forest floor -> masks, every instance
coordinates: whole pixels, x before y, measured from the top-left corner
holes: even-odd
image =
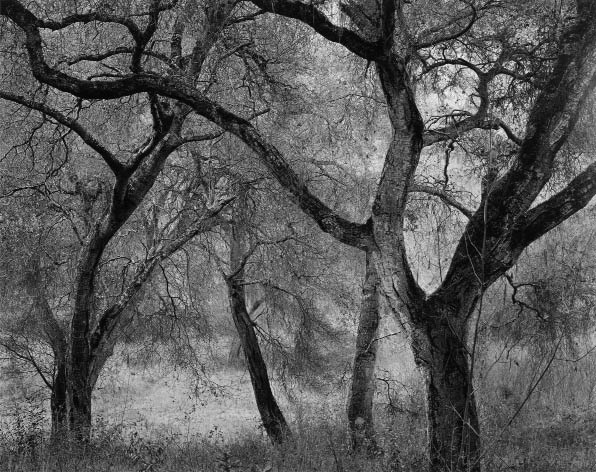
[[[425,440],[424,411],[420,381],[414,376],[387,380],[391,372],[380,372],[377,396],[377,429],[383,454],[371,458],[350,453],[344,420],[347,382],[344,378],[305,382],[290,376],[274,382],[274,390],[293,429],[294,439],[284,447],[275,448],[270,445],[260,425],[246,369],[221,366],[211,371],[207,377],[192,375],[188,371],[167,366],[140,367],[122,362],[111,364],[98,386],[94,403],[95,437],[83,452],[71,445],[51,446],[42,439],[48,420],[43,404],[34,403],[36,386],[32,384],[6,385],[0,391],[0,472],[67,471],[139,471],[188,472],[193,471],[280,472],[417,471],[423,469]],[[513,391],[492,384],[481,409],[485,451],[483,459],[485,471],[548,471],[591,472],[596,470],[596,411],[590,401],[566,403],[563,398],[556,409],[544,400],[528,402],[509,427],[508,422],[519,407],[519,396]]]

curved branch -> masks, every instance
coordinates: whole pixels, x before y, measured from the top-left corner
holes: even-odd
[[[126,54],[132,54],[135,48],[122,46],[108,51],[93,54],[89,53],[82,54],[65,61],[67,65],[71,66],[83,61],[98,62],[117,55]],[[169,67],[176,68],[177,66],[172,60],[165,55],[157,52],[144,50],[142,54],[149,57],[152,57],[161,61],[169,66]]]
[[[471,14],[471,18],[467,25],[459,30],[419,43],[415,44],[415,48],[418,50],[435,46],[441,43],[451,41],[459,38],[468,32],[473,26],[478,18],[478,13],[475,7],[471,2],[467,4],[471,8],[472,12],[452,19],[451,24],[456,24],[461,20],[467,18]],[[434,29],[439,31],[445,28],[445,24],[440,26],[442,27]],[[428,31],[427,33],[433,33],[436,31]]]
[[[429,129],[425,131],[424,138],[424,146],[426,147],[441,142],[458,139],[463,134],[476,129],[492,130],[502,129],[510,141],[520,146],[522,141],[504,121],[499,118],[488,118],[485,113],[478,112],[466,118],[452,125],[437,129]]]
[[[411,188],[410,187],[410,192],[424,193],[430,195],[435,196],[441,199],[445,204],[454,208],[461,212],[465,217],[469,219],[473,216],[474,212],[468,208],[443,189],[439,189],[428,185],[420,184],[413,184]]]
[[[33,74],[39,81],[81,98],[94,98],[103,99],[118,98],[144,92],[157,94],[175,99],[191,107],[199,114],[244,141],[257,155],[278,181],[290,194],[303,211],[313,218],[322,230],[330,234],[343,243],[360,248],[365,248],[372,244],[371,228],[365,224],[354,223],[341,217],[310,192],[303,179],[292,169],[278,149],[270,143],[247,121],[205,97],[190,84],[175,77],[159,76],[151,73],[141,72],[115,80],[85,80],[70,76],[48,66],[44,58],[40,33],[36,26],[37,18],[16,0],[3,0],[0,4],[0,14],[8,16],[26,33],[26,44]]]
[[[477,93],[480,100],[477,111],[473,114],[469,113],[467,117],[442,128],[427,130],[424,135],[424,146],[429,146],[436,143],[448,140],[455,140],[464,133],[477,129],[502,129],[510,140],[519,146],[523,142],[504,121],[499,118],[488,116],[490,107],[489,86],[491,82],[502,70],[499,63],[486,72],[483,72],[478,66],[460,58],[450,59],[445,59],[426,66],[425,67],[425,73],[436,68],[450,65],[466,67],[474,72],[478,77]]]
[[[40,112],[53,118],[59,123],[75,132],[86,144],[100,155],[115,175],[119,175],[123,171],[124,167],[113,154],[107,148],[102,145],[96,137],[76,120],[67,116],[55,109],[44,103],[29,99],[23,96],[0,90],[0,98],[17,103]]]
[[[328,40],[342,45],[355,54],[365,59],[373,61],[381,58],[384,53],[384,49],[380,43],[368,41],[363,38],[358,34],[351,30],[334,24],[312,3],[308,4],[292,0],[250,0],[259,8],[267,12],[299,20],[314,29],[315,31]]]

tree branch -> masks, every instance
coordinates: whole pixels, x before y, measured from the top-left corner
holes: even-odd
[[[441,199],[445,204],[454,208],[461,212],[465,217],[469,219],[473,216],[473,211],[469,209],[464,205],[443,189],[439,189],[428,185],[418,184],[413,184],[411,188],[410,187],[410,192],[426,193],[426,194],[435,196]]]
[[[529,210],[520,223],[512,238],[515,244],[521,244],[525,247],[560,224],[587,205],[596,194],[596,162],[590,165],[570,182],[564,189],[544,202]]]
[[[100,143],[98,139],[75,119],[68,117],[54,108],[44,103],[27,98],[23,96],[0,90],[0,98],[17,103],[40,112],[53,118],[59,123],[75,132],[86,144],[100,155],[115,175],[119,175],[123,171],[124,167],[110,151]]]
[[[342,45],[355,54],[365,59],[373,61],[380,58],[385,53],[382,43],[367,41],[359,35],[351,30],[334,24],[316,7],[314,3],[308,4],[299,1],[289,0],[250,0],[261,9],[267,12],[299,20],[312,28],[323,37],[332,42],[337,43]]]
[[[81,98],[96,98],[103,99],[118,98],[144,92],[159,94],[175,99],[190,106],[199,114],[240,138],[253,150],[278,181],[291,195],[296,203],[310,216],[315,220],[322,230],[330,234],[343,243],[360,248],[364,248],[372,244],[370,227],[343,219],[310,192],[303,180],[289,165],[277,148],[271,144],[246,120],[232,113],[201,94],[192,84],[174,77],[162,76],[142,72],[119,79],[94,81],[81,79],[65,74],[48,66],[43,55],[41,36],[37,27],[38,19],[16,0],[3,0],[0,4],[0,14],[7,16],[25,31],[27,49],[33,74],[40,81]]]
[[[92,371],[98,373],[118,338],[114,333],[117,327],[132,321],[132,313],[125,317],[125,310],[132,299],[151,275],[154,269],[162,262],[173,255],[198,234],[206,232],[214,228],[220,221],[219,215],[234,198],[227,197],[219,199],[215,205],[205,209],[203,215],[173,239],[159,246],[154,246],[146,259],[136,271],[130,283],[120,296],[115,304],[106,310],[100,317],[91,337],[90,344],[94,361]]]
[[[478,13],[473,3],[466,2],[472,11],[465,14],[459,15],[451,20],[448,25],[441,25],[424,33],[428,35],[442,32],[450,26],[454,24],[458,26],[458,22],[469,17],[471,17],[469,22],[464,27],[454,31],[439,35],[431,39],[415,44],[415,49],[420,49],[429,48],[445,42],[452,41],[464,35],[471,29],[478,19]]]

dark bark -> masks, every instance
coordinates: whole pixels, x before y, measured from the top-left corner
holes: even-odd
[[[457,312],[453,312],[448,302],[439,307],[427,306],[424,315],[425,322],[417,330],[417,338],[421,341],[413,346],[416,360],[425,377],[427,400],[428,434],[431,472],[447,471],[475,472],[480,471],[480,432],[477,408],[474,393],[470,357],[466,342],[468,316],[473,309],[475,299]]]
[[[147,146],[138,151],[130,166],[115,175],[116,181],[113,187],[110,206],[91,231],[79,253],[77,273],[75,279],[75,292],[70,331],[70,345],[67,376],[71,402],[68,422],[76,440],[85,441],[89,440],[91,429],[91,412],[92,392],[97,378],[106,358],[105,352],[97,352],[98,337],[103,339],[110,333],[97,331],[103,326],[100,319],[99,326],[94,329],[91,325],[93,317],[93,304],[96,296],[95,279],[100,261],[107,246],[115,235],[138,207],[161,171],[167,158],[175,148],[166,135],[166,130],[156,127],[155,132]],[[117,307],[116,316],[122,312],[125,305]],[[136,285],[126,291],[137,291],[140,286]],[[98,364],[94,361],[98,357],[103,360]]]
[[[355,355],[351,388],[347,412],[351,438],[352,449],[356,451],[365,450],[370,453],[376,453],[378,449],[375,437],[373,417],[373,400],[375,389],[375,380],[374,373],[378,343],[376,339],[379,325],[379,307],[380,283],[371,254],[367,252],[366,263],[366,272],[362,292],[362,298],[356,343]]]
[[[230,306],[234,323],[239,335],[249,372],[257,406],[266,432],[273,444],[282,444],[290,435],[290,430],[284,416],[279,407],[272,391],[266,365],[261,352],[255,330],[246,308],[244,293],[244,288],[236,276],[227,281]]]
[[[90,441],[92,421],[92,390],[88,385],[85,379],[78,378],[70,380],[71,401],[69,417],[69,428],[73,438],[80,443],[84,443]]]
[[[91,388],[89,384],[91,369],[91,349],[89,340],[91,329],[92,306],[94,295],[94,280],[98,264],[105,248],[112,235],[107,236],[98,225],[83,248],[79,257],[79,268],[76,279],[76,291],[74,312],[71,319],[71,334],[68,373],[68,379],[71,398],[71,403],[69,423],[74,439],[81,441],[89,441],[91,430]]]
[[[69,401],[68,384],[66,359],[63,357],[60,359],[55,359],[55,372],[53,381],[50,401],[52,426],[51,424],[52,439],[60,440],[69,428]]]

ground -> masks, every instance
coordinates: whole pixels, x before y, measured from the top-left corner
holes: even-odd
[[[344,418],[349,376],[338,373],[307,382],[292,376],[278,377],[272,386],[294,431],[293,441],[280,448],[272,448],[261,428],[247,372],[241,367],[230,368],[222,358],[211,364],[211,369],[194,371],[162,362],[143,365],[122,355],[110,362],[97,388],[94,404],[95,440],[83,451],[70,445],[51,446],[42,437],[48,422],[44,404],[36,403],[40,386],[30,380],[4,380],[0,401],[2,408],[0,470],[15,471],[198,471],[282,472],[291,471],[419,471],[425,462],[424,404],[421,381],[410,364],[404,344],[395,344],[380,351],[376,412],[376,425],[383,453],[371,458],[350,453]],[[488,370],[494,375],[478,379],[485,452],[483,458],[486,471],[549,471],[590,472],[596,470],[596,410],[592,400],[592,359],[586,357],[576,370],[570,368],[563,362],[556,365],[510,425],[509,421],[519,407],[532,377],[529,367],[501,361]],[[399,354],[399,365],[389,363],[392,355]]]

